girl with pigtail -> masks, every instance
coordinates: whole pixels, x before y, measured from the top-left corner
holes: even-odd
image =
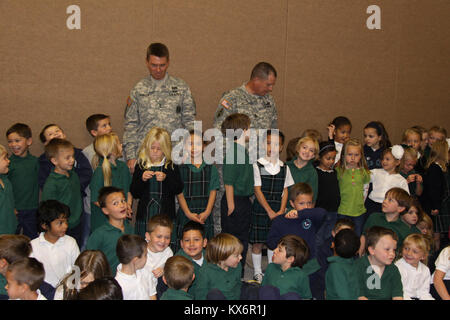
[[[132,196],[130,192],[130,187],[132,179],[130,172],[125,162],[118,160],[122,155],[122,146],[117,135],[113,133],[101,135],[96,137],[94,141],[94,147],[96,154],[93,159],[92,163],[94,171],[90,184],[91,196],[91,233],[98,227],[107,222],[107,218],[102,212],[97,200],[100,189],[105,186],[114,186],[123,190],[127,196],[128,210],[129,217],[131,217]]]

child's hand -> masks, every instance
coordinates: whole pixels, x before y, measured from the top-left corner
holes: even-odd
[[[335,127],[336,126],[330,123],[327,128],[328,131],[328,135],[329,139],[333,139],[334,137]]]
[[[358,253],[359,257],[362,257],[364,254],[365,250],[364,246],[361,245],[357,253]]]
[[[185,215],[191,220],[199,223],[204,224],[199,217],[200,216],[191,212]]]
[[[128,202],[127,207],[127,215],[126,217],[130,219],[131,219],[133,214],[132,207]]]
[[[416,175],[414,174],[412,174],[408,176],[406,180],[407,180],[407,183],[410,183],[416,181]]]
[[[294,209],[292,209],[292,210],[288,212],[285,216],[285,218],[291,219],[295,219],[298,218],[298,212]]]
[[[431,215],[436,216],[439,214],[439,210],[437,209],[433,210],[431,210]]]
[[[160,182],[164,181],[166,177],[166,174],[163,172],[158,171],[153,174],[156,176],[156,180]]]
[[[227,215],[230,216],[233,212],[235,208],[233,203],[233,206],[229,206],[228,209]]]
[[[198,216],[199,220],[201,221],[200,223],[204,224],[207,218],[209,217],[210,213],[209,213],[205,211],[201,213]]]
[[[415,179],[416,183],[423,183],[423,179],[421,175],[417,174],[416,175]]]
[[[144,171],[142,177],[142,179],[144,182],[152,178],[155,173],[153,172],[155,171],[151,171],[147,170],[148,171]]]
[[[157,268],[152,271],[153,275],[157,278],[161,277],[163,274],[163,268],[159,267],[161,268]]]
[[[272,210],[271,209],[268,213],[267,211],[268,217],[269,215],[270,220],[272,220],[277,217],[277,213]]]

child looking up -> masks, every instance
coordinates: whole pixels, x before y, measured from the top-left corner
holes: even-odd
[[[371,174],[370,181],[372,185],[372,190],[366,200],[365,205],[367,210],[366,215],[366,220],[374,212],[380,212],[382,203],[385,195],[388,190],[392,188],[397,187],[404,189],[409,195],[409,188],[406,179],[399,174],[399,166],[404,153],[403,147],[396,145],[383,151],[382,158],[382,168],[378,169],[372,169]]]
[[[401,252],[401,259],[397,260],[395,263],[401,275],[403,290],[403,298],[406,300],[434,300],[430,293],[430,289],[431,275],[428,267],[426,266],[428,253],[430,249],[428,242],[422,234],[411,234],[404,240]]]
[[[171,156],[171,152],[172,148],[169,133],[164,129],[158,127],[154,127],[147,133],[138,153],[138,157],[132,179],[130,190],[133,197],[139,199],[136,218],[135,229],[137,234],[144,236],[146,231],[149,219],[154,216],[163,213],[167,215],[174,221],[176,214],[175,207],[175,196],[183,192],[183,182],[181,179],[178,166],[173,163]]]
[[[400,272],[393,262],[396,256],[397,240],[397,236],[393,230],[377,226],[374,226],[367,231],[366,255],[358,259],[355,264],[355,273],[357,277],[357,292],[358,300],[403,300],[403,290]]]
[[[12,185],[7,175],[9,168],[10,161],[8,158],[8,154],[5,148],[0,144],[0,234],[15,234],[18,224],[16,215],[14,198],[13,189]]]
[[[340,196],[341,200],[338,209],[338,218],[347,217],[353,220],[355,224],[355,232],[360,235],[365,221],[365,215],[366,209],[364,205],[364,195],[366,186],[370,181],[370,172],[368,169],[365,159],[361,143],[355,139],[349,139],[343,147],[340,161],[336,170],[339,182]]]
[[[389,139],[388,134],[383,124],[379,121],[370,121],[364,128],[364,153],[368,167],[371,170],[377,168],[382,168],[381,159],[382,161],[382,154],[385,149],[391,147],[391,143]]]
[[[263,277],[262,268],[262,248],[267,239],[273,219],[285,213],[288,197],[288,187],[294,184],[289,168],[279,159],[279,155],[283,148],[284,136],[282,132],[277,130],[268,130],[266,138],[266,156],[259,159],[253,164],[254,174],[254,190],[256,199],[253,203],[249,238],[252,245],[252,259],[254,270],[254,280],[260,283]],[[269,263],[273,252],[269,249],[267,255]]]
[[[185,257],[181,256],[173,256],[167,260],[164,268],[164,272],[163,281],[167,284],[168,288],[162,296],[160,300],[193,300],[194,296],[188,293],[188,290],[195,278],[194,267],[191,261]]]
[[[307,244],[301,237],[293,235],[286,235],[279,241],[273,255],[272,262],[268,264],[261,286],[264,288],[264,286],[274,286],[280,290],[280,295],[282,296],[288,293],[296,293],[302,299],[311,299],[312,296],[310,288],[308,275],[302,269],[303,265],[309,260],[309,249]]]
[[[8,142],[8,146],[13,154],[9,157],[10,162],[8,176],[13,188],[15,203],[15,209],[17,210],[18,228],[23,230],[23,233],[31,239],[36,238],[38,234],[37,227],[36,213],[39,203],[39,194],[38,179],[39,163],[38,158],[30,154],[29,149],[33,141],[31,129],[28,125],[21,123],[16,123],[7,130],[6,135]]]
[[[196,279],[197,287],[195,294],[195,300],[214,300],[218,299],[237,300],[241,298],[241,275],[242,267],[241,263],[243,246],[239,240],[231,234],[221,233],[212,238],[208,243],[206,250],[206,258],[207,262],[203,265],[201,270]]]
[[[92,176],[92,169],[89,161],[83,154],[81,149],[74,148],[74,163],[73,168],[79,177],[80,181],[80,190],[84,198],[85,195],[84,191],[89,184],[90,180]],[[42,130],[39,136],[42,143],[43,143],[46,147],[53,138],[66,139],[66,135],[62,129],[58,125],[54,124],[47,124]],[[42,189],[48,176],[53,170],[54,165],[48,157],[45,151],[39,158],[39,172],[38,177],[39,187]]]
[[[316,165],[316,169],[318,178],[318,193],[315,207],[323,208],[329,212],[337,212],[340,202],[340,196],[339,185],[337,177],[337,173],[334,167],[337,152],[334,143],[329,141],[324,141],[319,144],[319,158],[318,165]]]
[[[138,235],[122,235],[117,242],[116,252],[120,263],[117,268],[117,272],[115,278],[121,286],[124,300],[156,300],[156,286],[150,286],[154,283],[148,278],[149,274],[143,271],[145,265],[147,260],[147,254],[146,250],[147,244],[144,238]]]
[[[180,173],[184,186],[183,192],[176,196],[180,205],[176,218],[176,225],[177,241],[175,246],[177,250],[182,237],[182,231],[185,224],[190,221],[194,221],[204,225],[207,240],[214,235],[214,222],[211,214],[216,197],[217,191],[220,187],[220,182],[217,168],[213,165],[206,163],[203,158],[203,150],[204,144],[201,132],[190,131],[189,135],[184,144],[188,159],[185,163],[179,166]]]
[[[67,273],[71,270],[74,263],[79,254],[79,248],[74,238],[66,234],[68,227],[68,220],[70,216],[70,210],[68,206],[55,200],[48,200],[41,202],[38,211],[38,225],[43,232],[40,233],[39,237],[31,241],[31,245],[33,249],[31,256],[43,263],[46,272],[45,281],[49,283],[56,288],[59,283]]]
[[[333,242],[333,249],[334,255],[328,258],[329,267],[326,272],[326,276],[325,280],[326,286],[326,300],[355,300],[358,298],[357,293],[357,279],[355,275],[354,259],[360,246],[360,239],[352,229],[344,229],[337,233]]]
[[[85,250],[76,258],[72,271],[65,276],[56,289],[54,300],[74,300],[77,296],[79,291],[86,287],[90,283],[96,279],[98,279],[111,276],[111,270],[107,259],[104,253],[98,250]],[[79,274],[79,279],[76,275],[76,268],[78,268]]]
[[[97,136],[94,141],[94,145],[96,153],[92,161],[92,165],[94,169],[94,173],[89,186],[91,197],[91,232],[103,224],[107,222],[107,218],[102,212],[97,200],[100,189],[105,186],[114,186],[123,190],[126,194],[128,210],[127,213],[129,218],[131,218],[132,212],[132,196],[130,192],[131,178],[130,172],[126,164],[122,161],[117,159],[122,156],[122,146],[116,133],[107,133],[102,135]]]
[[[319,146],[317,141],[313,138],[307,136],[300,139],[297,143],[296,150],[297,154],[295,159],[290,161],[286,163],[289,168],[291,174],[293,179],[294,183],[304,182],[310,185],[312,189],[314,194],[313,201],[315,203],[317,197],[318,187],[318,180],[317,173],[312,163],[317,157],[319,150]]]
[[[108,223],[106,223],[97,228],[90,236],[87,243],[87,250],[100,250],[105,254],[108,260],[113,276],[115,275],[119,261],[116,252],[116,245],[119,238],[124,234],[133,234],[134,229],[129,224],[126,218],[128,208],[124,192],[120,189],[112,186],[104,187],[99,191],[98,201],[103,212],[108,218]]]
[[[82,197],[80,189],[80,181],[78,175],[73,169],[75,161],[74,154],[74,147],[69,141],[57,138],[53,138],[45,147],[47,157],[54,166],[52,171],[46,180],[42,191],[41,198],[42,201],[49,200],[56,200],[67,205],[70,209],[70,216],[68,222],[69,225],[67,233],[77,241],[79,248],[81,245],[82,237],[81,218],[83,210],[83,206]]]
[[[44,280],[45,274],[44,265],[34,258],[25,257],[23,259],[16,261],[8,266],[8,270],[6,273],[6,277],[7,283],[5,287],[8,293],[10,300],[48,300],[40,293],[39,288]]]
[[[347,117],[341,116],[337,116],[339,117],[334,118],[332,122],[327,126],[329,141],[334,141],[337,152],[337,154],[335,162],[338,162],[341,158],[341,153],[343,146],[350,138],[351,131],[352,129],[352,125],[350,121]]]

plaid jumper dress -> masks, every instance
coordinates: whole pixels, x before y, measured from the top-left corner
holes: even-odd
[[[141,217],[137,216],[136,221],[135,228],[136,234],[140,235],[144,237],[147,230],[147,225],[150,218],[160,213],[161,208],[162,190],[162,182],[156,180],[156,177],[152,177],[149,181],[149,186],[150,200],[147,205],[147,208],[145,217]],[[162,171],[163,166],[153,166],[146,170],[155,171]]]
[[[276,212],[280,210],[282,197],[286,176],[286,165],[280,167],[280,171],[276,175],[272,175],[266,171],[263,165],[258,162],[257,163],[261,179],[261,190],[266,200],[272,209]],[[257,199],[254,200],[252,207],[249,242],[252,243],[265,243],[271,226],[272,222],[266,212]]]
[[[188,206],[192,213],[199,214],[205,211],[209,200],[210,190],[209,191],[211,176],[211,165],[205,165],[201,171],[195,172],[190,169],[188,165],[184,164],[179,166],[180,176],[184,183],[184,188],[183,192]],[[176,219],[177,237],[177,246],[182,238],[182,230],[185,224],[190,221],[186,216],[181,207],[178,210]],[[205,231],[205,238],[209,239],[214,236],[214,227],[212,214],[210,214],[206,220],[204,225]]]

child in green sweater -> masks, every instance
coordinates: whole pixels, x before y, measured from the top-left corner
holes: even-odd
[[[8,142],[8,147],[12,153],[10,157],[10,163],[8,177],[12,184],[15,202],[15,209],[17,210],[18,230],[22,229],[24,234],[32,240],[38,236],[37,223],[37,210],[39,202],[39,189],[38,182],[39,162],[38,158],[30,154],[29,149],[33,141],[31,129],[28,125],[21,123],[16,123],[7,130],[6,135]]]
[[[165,262],[163,280],[168,287],[159,300],[193,300],[194,296],[188,293],[188,290],[195,278],[194,269],[193,263],[189,259],[185,257],[176,255],[171,257]]]
[[[265,289],[264,286],[272,286],[278,289],[281,297],[286,294],[296,293],[298,299],[312,299],[308,275],[302,268],[309,258],[309,248],[306,242],[301,237],[293,235],[285,235],[279,242],[277,247],[274,251],[272,261],[274,262],[268,265],[261,285],[260,296],[263,295],[268,299],[273,299],[264,294]]]
[[[325,276],[326,294],[326,300],[357,300],[357,295],[356,289],[357,285],[357,279],[355,275],[354,265],[355,259],[360,243],[360,239],[352,229],[344,229],[337,233],[332,244],[334,255],[328,258],[329,265]]]

